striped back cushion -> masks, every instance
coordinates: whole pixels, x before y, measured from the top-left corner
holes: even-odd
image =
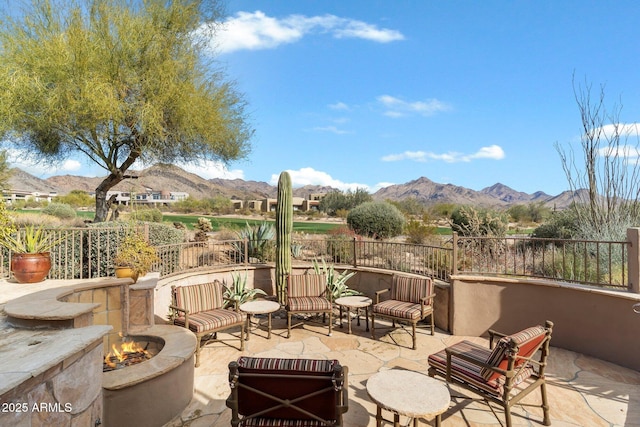
[[[174,293],[175,302],[178,307],[188,310],[192,314],[222,308],[223,304],[223,294],[222,283],[216,280],[214,282],[176,287]]]
[[[507,353],[510,346],[511,341],[517,345],[519,349],[518,355],[525,358],[528,358],[539,349],[546,336],[547,329],[542,326],[531,327],[512,335],[500,339],[489,356],[486,361],[488,365],[502,369],[507,369],[508,363],[508,357]],[[491,381],[496,379],[502,375],[486,368],[483,368],[480,373],[485,380]],[[516,362],[516,367],[524,363],[523,359]]]
[[[326,420],[336,420],[339,416],[336,407],[338,389],[335,389],[332,381],[334,376],[334,367],[339,366],[339,361],[332,360],[266,358],[240,357],[238,361],[239,383],[247,387],[238,387],[238,410],[241,415],[249,415],[265,411],[260,417],[267,418],[298,419],[311,419],[311,417],[295,409],[299,407]],[[273,398],[267,397],[262,393],[295,403],[286,408]],[[250,374],[260,374],[261,376],[254,376]]]
[[[394,274],[392,285],[390,299],[415,303],[420,303],[421,299],[432,294],[432,282],[431,278],[423,278],[395,275]]]
[[[325,292],[327,288],[326,277],[324,274],[304,274],[300,275],[288,275],[288,291],[287,295],[290,297],[313,297],[324,296]]]

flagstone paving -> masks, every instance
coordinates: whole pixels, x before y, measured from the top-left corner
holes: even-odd
[[[427,374],[427,356],[464,338],[488,346],[485,338],[453,336],[437,330],[434,337],[426,331],[419,331],[417,350],[411,350],[411,339],[408,333],[401,329],[389,332],[374,342],[363,326],[353,325],[353,335],[345,334],[346,329],[335,328],[332,337],[326,335],[327,329],[309,324],[293,329],[291,339],[286,339],[286,320],[275,318],[273,322],[272,339],[266,340],[266,331],[257,331],[246,344],[245,351],[241,352],[231,345],[236,345],[237,339],[228,343],[211,343],[204,347],[201,354],[201,365],[196,371],[194,399],[182,414],[164,427],[230,426],[230,413],[224,402],[230,392],[228,384],[228,363],[242,355],[266,357],[337,359],[349,369],[349,409],[343,418],[346,427],[375,427],[376,406],[369,400],[366,390],[367,379],[373,374],[383,369],[402,368]],[[552,346],[547,371],[548,392],[552,425],[557,427],[572,426],[640,426],[640,372],[628,369],[581,354],[557,348]],[[442,415],[443,427],[505,425],[501,407],[490,408],[484,401],[460,398],[468,392],[451,386],[452,401],[448,411]],[[541,426],[542,411],[539,407],[517,405],[512,411],[514,426]],[[540,392],[534,391],[523,400],[524,404],[540,405]],[[421,420],[421,425],[434,425],[433,420]],[[401,422],[406,425],[407,420],[401,417]]]

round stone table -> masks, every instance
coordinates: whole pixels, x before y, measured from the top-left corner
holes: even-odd
[[[448,389],[444,383],[421,373],[398,369],[391,369],[376,373],[369,378],[366,385],[368,395],[377,406],[376,423],[377,427],[381,426],[383,421],[390,421],[382,418],[382,409],[388,410],[394,413],[394,427],[400,427],[400,416],[406,416],[414,421],[414,427],[418,427],[418,418],[435,418],[437,427],[441,426],[441,414],[448,409],[450,402],[450,395]]]
[[[246,340],[249,340],[251,332],[251,316],[259,314],[268,314],[268,323],[267,328],[268,334],[267,339],[271,339],[272,313],[277,311],[281,308],[279,302],[264,300],[253,300],[242,304],[238,307],[241,311],[247,313],[247,327]],[[258,320],[255,326],[260,327],[260,321]]]
[[[340,307],[340,326],[342,329],[342,310],[345,306],[347,310],[348,328],[348,333],[351,334],[352,332],[350,313],[351,308],[356,310],[357,324],[360,327],[360,315],[359,310],[364,308],[365,310],[366,331],[369,331],[368,310],[372,303],[372,299],[365,296],[346,296],[335,299],[335,303]]]

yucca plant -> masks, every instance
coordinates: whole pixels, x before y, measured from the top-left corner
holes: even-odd
[[[355,272],[349,272],[345,270],[339,274],[335,272],[333,264],[327,264],[323,258],[321,264],[316,260],[313,261],[314,270],[316,274],[324,274],[326,278],[327,286],[332,296],[332,300],[342,297],[347,296],[362,295],[359,291],[349,288],[346,282],[357,273]]]
[[[226,301],[225,306],[233,304],[241,305],[245,302],[255,299],[257,295],[267,295],[263,290],[255,288],[249,290],[246,286],[247,282],[247,275],[242,276],[239,274],[232,274],[232,283],[229,287],[223,280],[224,292],[223,296]]]

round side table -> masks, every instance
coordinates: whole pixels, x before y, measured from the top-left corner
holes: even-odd
[[[268,314],[268,323],[267,328],[268,334],[267,339],[271,339],[272,319],[272,313],[278,311],[280,308],[280,304],[274,301],[260,300],[255,300],[253,301],[245,302],[239,306],[239,309],[247,314],[247,329],[246,340],[249,340],[251,333],[251,316],[259,314]],[[256,324],[257,328],[261,327],[259,319]]]
[[[348,333],[352,334],[352,328],[350,315],[350,311],[352,308],[356,310],[357,324],[360,327],[360,309],[364,308],[365,310],[366,331],[369,331],[368,309],[372,303],[372,299],[365,296],[348,296],[335,299],[335,303],[340,307],[340,328],[342,328],[342,313],[343,307],[346,307],[348,323]]]
[[[368,395],[377,406],[376,423],[377,427],[381,426],[383,421],[391,421],[382,418],[382,408],[394,413],[394,427],[400,427],[400,416],[407,416],[410,420],[413,419],[413,426],[417,427],[419,418],[435,418],[436,426],[441,427],[441,414],[448,409],[450,402],[450,394],[444,383],[421,373],[407,370],[395,369],[377,372],[369,378],[366,385]]]

